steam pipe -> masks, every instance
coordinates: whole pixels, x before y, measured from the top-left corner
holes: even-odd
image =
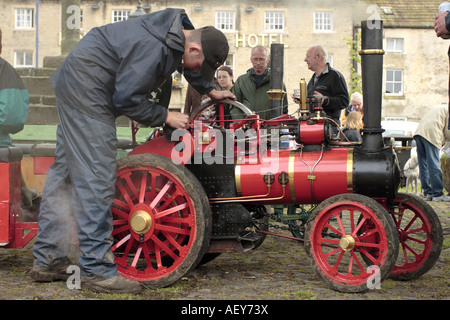
[[[268,91],[269,97],[271,101],[271,118],[277,117],[281,115],[283,106],[282,104],[285,93],[283,89],[283,81],[284,59],[284,44],[271,44],[271,55],[270,64],[271,68],[270,81],[270,90]]]
[[[361,49],[360,53],[361,57],[363,97],[364,111],[364,123],[362,148],[368,152],[374,152],[381,151],[384,147],[382,135],[384,131],[381,127],[382,88],[383,60],[384,50],[382,49],[383,35],[383,25],[382,21],[370,21],[370,28],[367,21],[361,21]]]

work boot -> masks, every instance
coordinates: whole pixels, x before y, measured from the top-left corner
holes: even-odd
[[[450,196],[444,195],[437,197],[433,197],[432,200],[434,202],[449,202],[450,200]]]
[[[54,260],[47,266],[42,266],[34,263],[32,270],[30,271],[30,275],[33,280],[37,282],[42,282],[63,281],[67,281],[71,274],[67,274],[67,270],[70,266],[74,265],[69,258],[65,257],[61,257],[63,258],[58,258]]]
[[[82,280],[81,285],[82,289],[87,289],[95,292],[102,293],[122,293],[139,294],[142,290],[141,286],[139,282],[124,278],[120,274],[110,278],[104,279],[95,278],[87,280]]]

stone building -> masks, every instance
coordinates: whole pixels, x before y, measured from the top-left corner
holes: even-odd
[[[213,25],[224,31],[230,43],[230,52],[226,64],[232,67],[236,77],[246,72],[250,65],[250,51],[253,46],[260,44],[270,47],[271,42],[285,44],[284,61],[284,80],[289,96],[299,85],[300,79],[304,77],[308,81],[312,74],[303,60],[310,45],[323,44],[329,52],[329,62],[345,76],[347,83],[351,86],[352,66],[359,73],[359,65],[350,58],[352,50],[349,41],[357,37],[361,20],[379,18],[384,19],[385,37],[385,56],[384,103],[383,116],[405,116],[416,122],[428,107],[447,102],[448,75],[447,50],[448,44],[434,35],[433,22],[440,1],[370,0],[365,2],[358,0],[253,0],[249,1],[227,0],[198,0],[158,1],[142,0],[141,5],[143,11],[147,13],[170,7],[184,8],[195,26]],[[57,56],[61,54],[62,28],[76,28],[81,37],[93,27],[126,19],[136,11],[138,0],[77,0],[78,5],[73,5],[68,12],[67,24],[61,22],[61,0],[0,0],[0,26],[3,31],[3,57],[17,68],[43,67],[45,56]],[[183,108],[186,85],[183,78],[175,74],[175,81],[170,108],[179,109]],[[295,112],[298,106],[289,98],[289,113]]]

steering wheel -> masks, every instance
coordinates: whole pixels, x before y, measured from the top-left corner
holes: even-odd
[[[206,102],[202,104],[193,111],[190,116],[190,121],[198,121],[202,120],[205,121],[210,122],[216,126],[225,127],[226,120],[231,119],[231,115],[238,113],[240,120],[254,113],[251,110],[240,102],[229,99],[224,99],[222,100],[211,100]],[[242,118],[240,117],[242,114]]]

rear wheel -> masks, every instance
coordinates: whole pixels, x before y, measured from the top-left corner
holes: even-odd
[[[116,195],[112,208],[114,219],[113,237],[114,241],[112,248],[119,273],[127,278],[144,282],[151,288],[163,287],[171,284],[191,271],[198,264],[208,247],[211,234],[211,212],[207,197],[201,185],[189,170],[182,166],[174,164],[170,159],[155,155],[132,155],[119,160],[118,165],[116,188]]]
[[[305,249],[315,272],[334,290],[345,292],[362,292],[376,285],[377,280],[382,281],[389,276],[397,258],[399,245],[394,223],[384,208],[375,201],[368,197],[356,194],[344,194],[331,197],[320,204],[315,208],[306,226],[305,239]]]
[[[387,207],[388,212],[390,213],[395,223],[398,234],[400,245],[400,252],[395,266],[391,274],[390,278],[397,280],[411,280],[419,277],[431,269],[435,264],[441,252],[443,241],[443,233],[441,224],[438,217],[432,207],[419,197],[409,194],[399,193],[393,204]]]

